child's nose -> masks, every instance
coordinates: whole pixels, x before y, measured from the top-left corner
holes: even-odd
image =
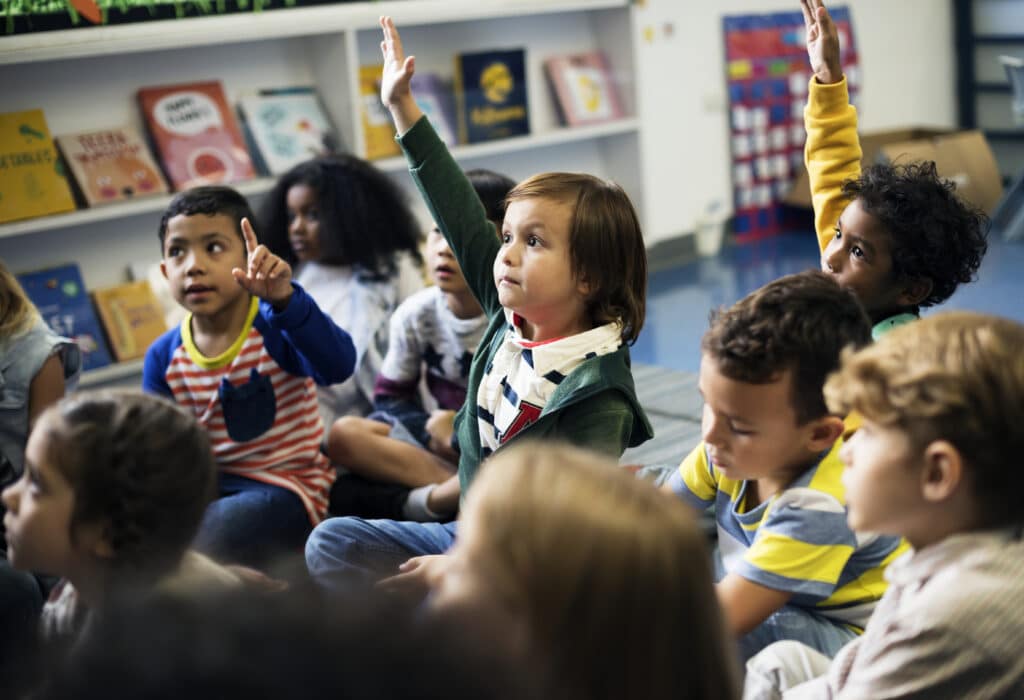
[[[826,264],[830,272],[841,272],[842,260],[844,253],[842,245],[837,244],[826,251]]]
[[[3,490],[0,496],[0,500],[8,511],[16,514],[19,497],[19,485],[22,479],[18,479]]]

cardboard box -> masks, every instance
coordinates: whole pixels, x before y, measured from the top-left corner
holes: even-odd
[[[940,175],[955,182],[959,193],[968,201],[990,214],[1002,197],[1003,189],[999,168],[982,132],[976,130],[962,131],[922,128],[904,128],[861,135],[862,166],[878,162],[891,162],[904,163],[922,160],[934,160]],[[807,170],[801,169],[790,192],[783,200],[786,204],[808,208],[812,206]]]

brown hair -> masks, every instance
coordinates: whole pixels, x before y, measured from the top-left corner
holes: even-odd
[[[506,198],[507,203],[536,196],[572,204],[574,210],[570,226],[570,246],[574,280],[587,282],[592,290],[587,303],[589,316],[595,325],[613,322],[621,323],[622,339],[629,343],[635,342],[643,326],[645,315],[647,279],[647,257],[639,220],[629,197],[619,185],[585,174],[555,172],[532,176],[515,187]]]
[[[871,325],[866,313],[852,292],[842,288],[830,277],[819,271],[807,271],[780,278],[754,291],[726,310],[712,311],[711,326],[702,339],[702,352],[711,357],[724,375],[734,380],[755,384],[765,384],[774,381],[787,369],[792,370],[791,402],[799,425],[828,414],[821,389],[828,374],[838,366],[842,349],[847,346],[860,347],[871,341]]]
[[[690,512],[679,501],[622,471],[609,458],[564,444],[527,442],[504,448],[488,461],[469,493],[463,522],[477,527],[488,561],[509,585],[494,593],[525,617],[533,654],[548,669],[554,697],[589,699],[638,697],[648,700],[738,697],[732,650],[714,591],[709,552]]]
[[[877,343],[856,353],[844,353],[841,369],[829,377],[824,394],[833,411],[846,412],[856,410],[871,421],[903,430],[919,450],[934,440],[947,440],[960,452],[969,468],[974,492],[980,503],[979,513],[991,527],[1020,522],[1024,517],[1018,498],[1024,487],[1024,473],[1016,464],[1024,450],[1024,330],[1023,324],[997,317],[968,312],[946,312],[891,330]]]
[[[7,338],[17,335],[25,331],[39,316],[38,312],[14,275],[0,258],[0,337]]]

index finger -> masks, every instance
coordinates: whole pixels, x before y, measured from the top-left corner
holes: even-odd
[[[394,24],[393,19],[389,16],[382,16],[380,20],[381,26],[383,30],[385,43],[391,43],[392,54],[396,61],[400,63],[404,61],[404,52],[399,34]]]
[[[241,220],[241,226],[246,249],[247,256],[252,254],[258,245],[257,239],[251,224],[247,218],[243,217]]]

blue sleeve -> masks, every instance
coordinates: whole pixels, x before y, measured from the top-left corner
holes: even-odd
[[[253,324],[263,335],[265,347],[273,359],[287,372],[294,375],[311,377],[318,385],[330,385],[343,382],[353,374],[356,352],[351,337],[324,314],[309,295],[297,283],[293,282],[293,295],[284,311],[276,312],[269,303],[261,300],[259,312]]]
[[[173,352],[181,343],[180,325],[166,332],[150,345],[145,355],[143,368],[142,387],[144,392],[164,396],[173,400],[173,394],[166,380],[166,374]]]

